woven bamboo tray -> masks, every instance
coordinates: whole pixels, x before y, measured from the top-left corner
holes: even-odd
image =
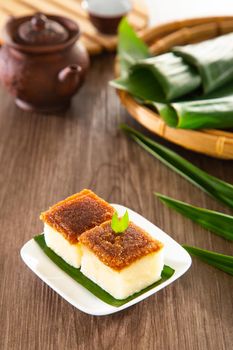
[[[2,28],[9,16],[18,16],[29,15],[35,12],[41,12],[66,16],[78,22],[80,26],[82,34],[81,36],[81,40],[91,55],[99,54],[104,51],[111,51],[116,48],[117,40],[117,36],[111,36],[101,35],[94,27],[89,20],[88,15],[81,5],[81,0],[0,0],[0,28]],[[148,19],[148,14],[143,0],[133,0],[133,8],[128,16],[128,20],[138,33],[143,34],[143,30],[147,27]]]
[[[146,128],[152,132],[170,141],[190,150],[208,155],[214,157],[225,159],[233,159],[233,132],[217,130],[193,130],[177,129],[167,126],[157,113],[150,109],[137,103],[128,93],[122,91],[118,91],[119,96],[122,103],[126,108],[130,115]],[[151,53],[155,55],[163,53],[169,50],[176,45],[183,45],[198,42],[218,36],[233,31],[233,16],[229,17],[218,17],[200,18],[174,22],[148,29],[141,37],[149,44]]]

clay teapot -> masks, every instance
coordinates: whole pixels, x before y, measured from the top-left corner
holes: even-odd
[[[82,43],[77,43],[80,33],[79,26],[73,21],[67,18],[59,16],[47,15],[38,13],[33,16],[28,16],[9,19],[5,26],[3,35],[4,43],[0,50],[0,79],[7,88],[15,97],[15,101],[18,106],[26,110],[34,110],[42,112],[54,112],[68,107],[72,96],[78,91],[84,80],[89,64],[89,60],[87,52]]]

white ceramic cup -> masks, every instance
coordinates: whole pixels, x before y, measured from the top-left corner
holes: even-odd
[[[132,6],[131,1],[129,0],[86,0],[82,2],[84,7],[88,12],[98,16],[109,17],[121,16],[127,13],[131,10]]]

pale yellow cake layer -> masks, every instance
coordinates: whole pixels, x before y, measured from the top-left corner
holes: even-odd
[[[124,299],[133,294],[142,290],[160,279],[164,263],[163,252],[163,248],[157,252],[149,254],[137,260],[127,267],[120,270],[115,270],[106,265],[102,262],[99,259],[90,249],[82,245],[82,251],[83,251],[81,263],[81,272],[107,292],[117,299]]]
[[[81,263],[81,257],[82,253],[81,249],[81,245],[82,244],[78,243],[71,244],[62,234],[55,230],[51,227],[45,223],[44,228],[44,233],[45,241],[48,247],[50,248],[65,261],[72,266],[76,268],[79,268]]]

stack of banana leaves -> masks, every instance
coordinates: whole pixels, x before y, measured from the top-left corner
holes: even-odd
[[[226,129],[233,128],[233,33],[228,34],[209,40],[180,47],[175,47],[169,52],[153,57],[149,54],[149,48],[136,35],[125,19],[119,26],[119,40],[118,51],[121,73],[119,78],[111,82],[112,86],[128,92],[141,103],[147,105],[156,110],[168,125],[175,128],[194,129],[211,128]]]

